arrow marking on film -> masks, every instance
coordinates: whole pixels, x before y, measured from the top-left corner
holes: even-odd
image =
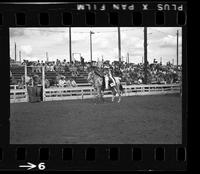
[[[37,166],[33,164],[29,162],[27,164],[29,165],[21,165],[18,167],[24,167],[28,169],[26,170],[28,170],[32,169],[36,167]]]

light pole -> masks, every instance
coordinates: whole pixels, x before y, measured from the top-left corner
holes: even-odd
[[[144,82],[146,85],[148,81],[147,77],[148,79],[147,72],[147,67],[148,61],[147,54],[148,50],[147,49],[148,45],[147,38],[147,27],[144,27]],[[151,35],[153,33],[148,33],[148,35]]]
[[[96,34],[94,32],[90,31],[90,57],[92,63],[92,34]]]
[[[70,64],[72,61],[72,53],[71,40],[71,27],[69,27],[69,52]]]
[[[21,51],[19,51],[19,60],[21,64]]]
[[[179,50],[179,39],[178,41],[179,37],[179,30],[177,30],[177,70],[178,68],[178,64]]]
[[[129,53],[127,53],[127,62],[129,65]]]
[[[48,52],[46,52],[46,61],[49,62]]]
[[[16,63],[17,55],[17,50],[16,41],[15,43],[15,61]]]
[[[147,84],[147,27],[144,27],[144,83]]]
[[[119,60],[119,62],[124,61],[122,60],[121,51],[121,38],[120,27],[118,27],[118,50],[119,54],[118,52]]]

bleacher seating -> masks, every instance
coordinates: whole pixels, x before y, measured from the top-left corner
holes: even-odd
[[[23,66],[14,66],[10,67],[10,69],[15,80],[17,80],[17,81],[21,79],[21,75],[22,77],[25,73],[24,68]],[[76,77],[74,77],[75,80],[77,84],[81,83],[87,83],[87,73],[83,71],[80,71],[80,74]],[[54,71],[47,71],[49,72],[45,72],[45,76],[48,80],[53,81],[56,79],[56,72]],[[58,74],[64,75],[67,79],[72,77],[71,74],[72,73],[68,71],[63,73],[64,72],[62,72]],[[33,74],[31,68],[28,68],[27,71],[28,76],[32,76]],[[39,75],[41,78],[42,74],[43,73],[36,72],[38,73],[33,73]]]
[[[10,69],[12,73],[12,74],[14,77],[14,79],[19,80],[22,78],[20,77],[24,75],[24,67],[20,66],[13,66],[11,67],[10,68]]]

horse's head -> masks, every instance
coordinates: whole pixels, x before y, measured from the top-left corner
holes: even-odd
[[[93,81],[94,77],[94,71],[90,71],[92,72],[89,72],[87,80],[89,81],[87,82],[89,82]]]

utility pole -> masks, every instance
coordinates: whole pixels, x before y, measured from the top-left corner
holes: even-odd
[[[46,61],[48,62],[49,61],[48,52],[46,52]]]
[[[119,62],[121,62],[121,38],[120,27],[118,27],[118,49],[119,53],[118,54],[119,58]]]
[[[144,77],[145,75],[144,79],[144,83],[147,84],[147,27],[144,27]]]
[[[178,51],[179,53],[179,47],[178,49],[179,45],[179,41],[178,43],[179,35],[179,30],[177,30],[177,69],[178,67],[178,59],[179,55]]]
[[[94,32],[90,31],[90,60],[92,63],[92,34],[94,34]]]
[[[129,63],[129,53],[127,53],[127,63]]]
[[[19,51],[19,60],[21,63],[21,51]]]
[[[16,50],[17,52],[16,47],[16,41],[15,44],[15,63],[16,61],[17,57],[17,53]]]
[[[103,56],[102,54],[102,63],[104,61]]]
[[[69,27],[69,52],[70,64],[72,61],[72,54],[71,41],[71,27]]]

